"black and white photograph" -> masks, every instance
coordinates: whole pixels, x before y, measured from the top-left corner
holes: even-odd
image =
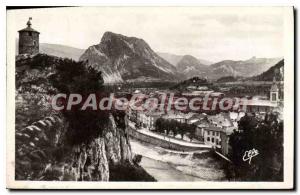
[[[292,189],[294,185],[294,7],[269,7],[45,7],[20,9],[8,7],[6,11],[7,71],[7,188],[18,189]]]

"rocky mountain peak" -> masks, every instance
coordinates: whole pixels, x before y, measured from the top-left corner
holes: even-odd
[[[119,37],[123,35],[118,34],[108,31],[104,33],[101,39],[101,40],[100,44],[102,42],[111,41],[111,40]]]
[[[101,39],[100,45],[101,44],[106,44],[110,42],[113,43],[118,43],[123,42],[127,44],[128,43],[133,44],[130,46],[131,45],[126,45],[129,46],[131,49],[133,46],[138,47],[149,47],[149,45],[142,39],[141,39],[134,37],[128,37],[121,34],[114,33],[109,31],[108,31],[104,33]]]
[[[156,54],[144,40],[134,37],[129,37],[111,32],[105,32],[99,44],[89,47],[80,58],[80,60],[87,60],[89,65],[102,72],[104,77],[105,82],[113,83],[127,81],[131,82],[134,81],[139,81],[143,82],[152,81],[173,80],[177,78],[177,73],[176,68]]]

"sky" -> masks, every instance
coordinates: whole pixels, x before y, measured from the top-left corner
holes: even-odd
[[[58,8],[15,10],[11,10],[7,11],[7,27],[15,33],[15,38],[18,37],[18,30],[25,28],[29,17],[32,17],[32,27],[40,32],[40,42],[65,45],[83,49],[99,43],[104,32],[109,31],[128,36],[138,37],[144,39],[155,52],[165,52],[180,55],[190,55],[213,62],[230,59],[231,60],[245,60],[254,56],[259,57],[283,57],[284,22],[283,17],[284,9],[280,7],[186,7],[78,7],[76,8]]]

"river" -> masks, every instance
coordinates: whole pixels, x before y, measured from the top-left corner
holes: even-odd
[[[131,144],[132,150],[134,154],[138,154],[143,156],[140,165],[151,175],[158,181],[222,181],[226,180],[226,176],[224,171],[222,168],[222,161],[214,156],[211,151],[207,150],[196,152],[182,152],[174,151],[162,148],[133,139],[131,139]]]

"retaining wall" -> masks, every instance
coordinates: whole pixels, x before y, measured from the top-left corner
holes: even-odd
[[[178,144],[164,140],[153,137],[142,133],[129,127],[127,127],[127,130],[130,136],[135,139],[157,146],[168,149],[180,151],[193,151],[206,150],[211,148],[203,147],[198,147],[186,146]]]

